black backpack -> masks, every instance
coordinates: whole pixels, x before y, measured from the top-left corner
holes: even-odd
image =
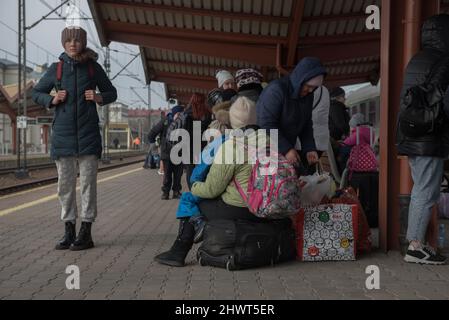
[[[225,268],[229,271],[240,270],[277,264],[277,263],[295,260],[296,256],[296,235],[290,219],[263,222],[254,222],[243,220],[234,221],[232,220],[219,220],[208,222],[205,227],[204,234],[204,240],[197,253],[198,262],[202,266],[209,266]]]
[[[407,90],[403,99],[403,104],[404,106],[399,116],[399,127],[401,131],[406,137],[413,138],[417,138],[433,134],[439,133],[443,126],[445,121],[445,118],[443,110],[444,106],[444,90],[439,86],[431,85],[430,81],[433,75],[433,71],[441,64],[437,63],[432,70],[424,84],[411,87]],[[443,61],[447,61],[446,57]]]
[[[181,112],[180,115],[169,123],[168,128],[166,132],[166,142],[169,146],[170,148],[178,144],[181,140],[182,139],[174,140],[171,139],[173,133],[176,137],[177,135],[176,131],[182,129],[186,130],[188,125],[187,123],[188,121],[189,114],[186,112]]]

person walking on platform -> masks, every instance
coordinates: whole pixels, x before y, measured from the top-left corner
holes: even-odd
[[[140,150],[141,141],[139,137],[136,137],[133,141],[134,149],[136,150]]]
[[[170,190],[173,190],[173,199],[179,199],[181,196],[182,185],[181,184],[181,180],[183,172],[183,164],[176,165],[170,160],[171,145],[169,141],[167,141],[167,133],[170,125],[184,110],[183,106],[175,106],[167,117],[162,118],[161,121],[152,128],[148,136],[150,146],[156,143],[156,138],[160,135],[161,160],[163,161],[164,169],[164,174],[162,190],[163,193],[161,199],[164,200],[169,200],[170,196],[169,197]]]
[[[120,143],[118,138],[115,138],[113,141],[114,146],[117,151]]]
[[[293,164],[299,167],[301,162],[300,156],[295,147],[298,137],[301,143],[302,152],[305,156],[309,165],[318,163],[318,154],[314,139],[312,113],[314,98],[314,91],[322,85],[326,74],[326,70],[319,59],[307,57],[301,60],[292,73],[278,80],[271,82],[268,87],[264,89],[257,104],[257,121],[260,128],[268,130],[277,129],[279,139],[278,143],[279,151],[282,154]]]
[[[420,99],[419,92],[421,86],[426,86],[430,91],[426,92],[427,97],[432,91],[433,96],[440,95],[435,89],[446,92],[449,82],[449,15],[444,14],[428,18],[424,23],[421,36],[421,50],[412,59],[406,69],[402,91],[401,107],[399,117],[399,124],[397,132],[397,142],[398,154],[409,157],[409,163],[414,184],[411,196],[411,200],[409,209],[407,239],[410,243],[405,258],[405,262],[435,265],[445,264],[446,258],[425,243],[426,232],[432,215],[432,209],[439,199],[445,159],[449,156],[449,104],[445,101],[444,110],[440,115],[444,120],[433,130],[424,134],[417,132],[419,127],[407,125],[408,121],[403,122],[402,120],[408,110],[416,110],[430,108],[424,104],[429,99]],[[422,117],[416,123],[422,123]]]
[[[346,103],[346,93],[342,87],[338,87],[331,90],[331,103],[329,115],[329,122],[330,140],[332,148],[334,154],[337,159],[337,164],[339,168],[339,172],[342,174],[347,164],[342,159],[345,155],[340,154],[341,149],[340,147],[341,143],[350,135],[350,125],[349,127],[350,117]]]
[[[195,167],[199,160],[199,156],[208,143],[205,141],[195,141],[196,137],[194,131],[195,126],[198,126],[201,134],[198,138],[202,139],[204,133],[208,128],[212,120],[212,112],[206,103],[206,97],[202,94],[198,93],[194,93],[187,108],[184,112],[186,117],[184,129],[189,133],[190,147],[189,163],[184,164],[186,175],[186,181],[189,188],[191,187],[190,178]],[[196,144],[200,142],[199,146],[202,147],[198,150],[196,150]]]
[[[332,89],[330,94],[331,98],[331,104],[329,114],[329,125],[330,135],[333,140],[337,143],[340,141],[342,141],[348,137],[350,133],[350,125],[349,127],[350,118],[346,104],[346,93],[343,88],[339,87]]]
[[[81,28],[67,28],[62,31],[62,42],[65,52],[60,55],[59,62],[52,64],[43,77],[33,89],[32,98],[38,104],[55,110],[54,120],[52,133],[51,158],[55,160],[58,173],[58,194],[62,209],[61,218],[65,223],[65,234],[61,241],[55,246],[57,250],[71,250],[76,251],[88,249],[94,246],[91,234],[91,227],[97,216],[97,177],[98,161],[102,153],[102,145],[96,105],[108,105],[117,99],[117,92],[101,66],[97,63],[98,55],[86,46],[87,42],[87,32]],[[82,224],[77,237],[75,225],[78,217],[76,198],[77,164],[79,166],[81,195],[81,216]],[[53,89],[57,90],[55,96],[49,95]],[[101,93],[96,92],[97,87]]]

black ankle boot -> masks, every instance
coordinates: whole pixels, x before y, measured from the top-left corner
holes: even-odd
[[[161,197],[161,200],[169,200],[169,193],[166,193],[164,192]]]
[[[70,247],[71,252],[72,251],[80,251],[89,249],[94,247],[94,242],[93,244],[91,233],[91,229],[92,223],[86,222],[82,222],[82,223],[78,236],[75,241]]]
[[[177,191],[174,191],[173,194],[173,198],[174,200],[181,199],[182,195],[181,192]]]
[[[155,257],[155,261],[156,261],[164,265],[175,267],[185,267],[185,259],[188,253],[193,245],[194,231],[194,227],[189,221],[189,219],[181,219],[177,238],[174,243],[170,250]]]
[[[75,240],[76,236],[75,224],[71,222],[66,222],[65,225],[65,232],[64,236],[56,246],[55,249],[58,250],[68,250]]]

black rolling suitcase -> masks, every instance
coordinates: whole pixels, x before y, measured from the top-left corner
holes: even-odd
[[[201,266],[210,266],[224,268],[230,271],[253,268],[272,265],[282,262],[290,261],[296,259],[296,236],[290,219],[276,221],[258,222],[258,223],[247,221],[218,220],[207,223],[204,233],[204,240],[201,246],[198,250],[197,257]]]

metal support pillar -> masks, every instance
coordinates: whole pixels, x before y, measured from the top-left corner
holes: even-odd
[[[103,117],[104,121],[103,126],[103,157],[102,161],[104,164],[108,164],[112,161],[110,160],[109,147],[109,123],[110,119],[109,114],[109,105],[104,105],[103,108]],[[104,64],[106,73],[108,77],[109,78],[110,78],[111,70],[111,66],[110,49],[108,46],[106,49],[105,60]]]
[[[18,3],[18,106],[17,117],[22,116],[26,118],[27,114],[27,100],[26,85],[27,81],[26,54],[26,14],[25,0],[19,0]],[[17,156],[17,169],[15,173],[16,177],[20,179],[26,178],[28,177],[26,157],[27,133],[26,125],[23,129],[18,126],[16,120],[17,140],[17,144],[16,148]],[[23,164],[21,157],[22,151],[23,149]]]

